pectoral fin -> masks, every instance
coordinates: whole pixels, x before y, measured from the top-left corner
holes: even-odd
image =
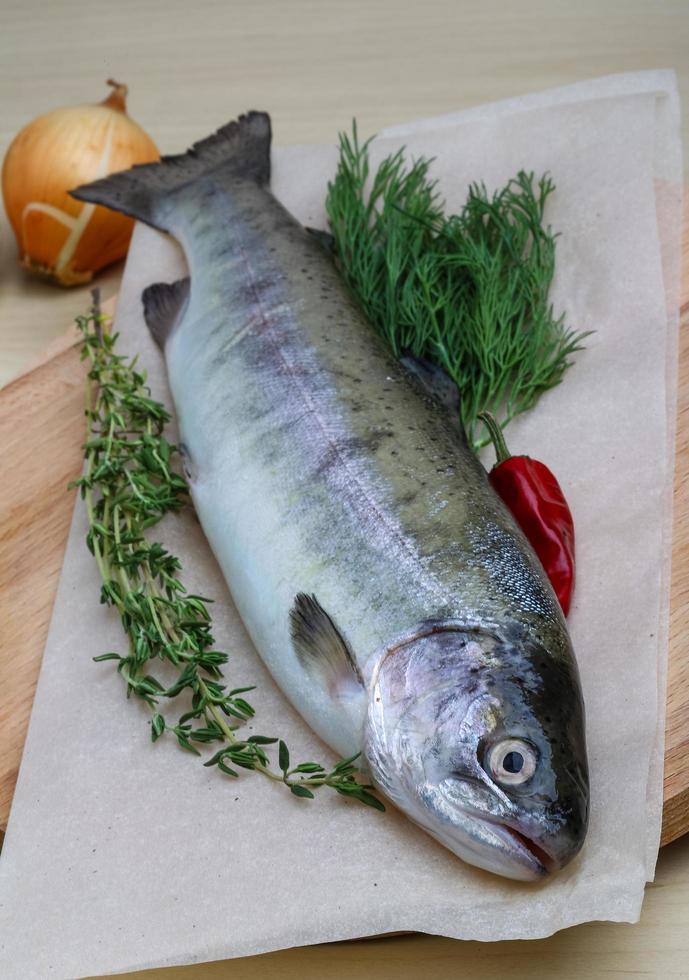
[[[298,593],[290,614],[290,631],[295,652],[301,664],[314,680],[321,685],[330,696],[345,708],[355,730],[361,727],[366,704],[364,680],[346,641],[332,619],[319,603],[315,596]]]

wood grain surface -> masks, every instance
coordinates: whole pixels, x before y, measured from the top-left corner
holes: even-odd
[[[51,613],[74,503],[74,493],[66,491],[68,482],[79,473],[82,460],[79,432],[83,438],[84,372],[75,347],[63,350],[0,391],[0,443],[3,455],[3,477],[0,495],[0,737],[0,828],[5,829]]]
[[[80,360],[74,327],[59,337],[29,369],[0,391],[0,443],[3,455],[3,478],[0,493],[0,703],[0,831],[6,828],[23,746],[74,505],[74,491],[67,492],[68,482],[78,476],[82,465],[81,445],[84,435],[85,366]],[[104,306],[105,313],[114,311],[113,302]]]
[[[689,831],[689,645],[687,641],[689,637],[689,201],[688,189],[685,193],[685,206],[682,251],[683,285],[681,298],[678,380],[678,403],[673,510],[673,534],[669,650],[664,780],[664,804],[661,843],[666,843]]]

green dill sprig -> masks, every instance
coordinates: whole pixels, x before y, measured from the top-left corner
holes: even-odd
[[[89,429],[83,477],[75,482],[85,502],[89,525],[87,545],[95,559],[101,578],[101,602],[117,610],[129,644],[127,654],[110,652],[94,657],[94,661],[113,661],[126,685],[127,697],[136,696],[150,708],[152,741],[170,733],[184,750],[200,756],[199,745],[215,743],[216,751],[204,764],[236,778],[239,769],[252,770],[287,786],[296,797],[311,798],[321,785],[380,810],[386,809],[368,784],[357,782],[357,755],[339,762],[331,770],[313,761],[291,765],[289,749],[281,739],[259,735],[240,736],[237,730],[255,715],[254,709],[244,697],[253,687],[226,688],[222,672],[229,655],[215,649],[207,598],[188,593],[180,579],[181,563],[158,542],[148,540],[146,533],[166,514],[180,510],[188,501],[186,482],[172,469],[179,452],[164,436],[170,417],[163,405],[151,398],[144,373],[131,361],[116,353],[117,335],[107,332],[94,290],[94,305],[89,314],[76,319],[82,335],[82,358],[90,361],[86,414]],[[171,722],[165,709],[182,695],[188,709]],[[272,766],[267,747],[277,745],[277,769]],[[153,664],[164,665],[166,680],[153,671]]]
[[[427,358],[442,366],[458,385],[464,428],[477,449],[488,440],[477,435],[479,412],[488,411],[504,426],[517,415],[533,407],[542,394],[559,383],[573,356],[589,333],[566,328],[563,315],[556,316],[548,299],[555,268],[555,234],[544,223],[544,207],[555,186],[547,174],[534,185],[534,175],[522,171],[504,187],[490,196],[483,184],[472,184],[461,213],[447,217],[435,182],[429,178],[430,159],[405,162],[403,148],[385,159],[372,176],[369,158],[370,140],[360,145],[355,122],[351,138],[341,133],[337,173],[328,186],[326,208],[334,241],[337,264],[370,321],[386,339],[397,357],[405,353]]]

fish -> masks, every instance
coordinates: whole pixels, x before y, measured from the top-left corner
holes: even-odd
[[[456,385],[429,363],[397,358],[364,317],[333,261],[323,235],[306,230],[270,192],[271,126],[269,114],[251,110],[183,153],[110,176],[74,190],[75,199],[107,206],[174,236],[184,249],[190,275],[173,283],[153,283],[142,293],[145,320],[164,355],[194,507],[254,645],[281,690],[320,738],[344,757],[359,752],[376,788],[427,833],[469,865],[521,882],[543,881],[569,863],[581,849],[587,832],[590,795],[581,679],[563,615],[538,558],[490,483],[461,426]]]

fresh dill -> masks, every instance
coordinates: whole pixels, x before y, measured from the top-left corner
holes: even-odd
[[[200,756],[198,745],[214,742],[216,751],[203,764],[236,778],[239,769],[252,770],[283,784],[296,796],[310,799],[322,785],[380,810],[385,809],[370,785],[357,782],[356,756],[340,761],[331,770],[313,761],[293,765],[285,741],[260,735],[241,736],[237,730],[255,714],[244,695],[253,687],[236,687],[228,690],[221,674],[229,655],[215,649],[207,598],[187,593],[180,577],[181,563],[158,542],[148,540],[147,532],[167,514],[184,508],[188,500],[186,482],[173,468],[179,451],[165,439],[165,427],[171,418],[162,404],[151,397],[144,373],[131,361],[116,352],[117,335],[107,332],[94,290],[94,305],[89,314],[76,319],[82,335],[82,358],[90,361],[86,414],[88,427],[83,477],[72,484],[79,487],[88,515],[87,545],[94,557],[101,577],[101,602],[117,610],[129,644],[126,654],[107,652],[93,659],[114,662],[126,686],[127,697],[136,696],[151,710],[151,737],[154,742],[168,732],[183,749]],[[166,708],[180,696],[185,696],[187,710],[171,722]],[[153,663],[173,674],[171,682],[152,672]],[[277,768],[271,763],[269,746],[277,745]]]
[[[544,223],[544,209],[555,185],[547,174],[535,184],[534,174],[521,171],[506,186],[490,195],[483,184],[471,184],[464,208],[456,215],[446,216],[444,204],[428,171],[433,160],[421,159],[406,164],[403,148],[387,157],[372,175],[368,141],[360,144],[355,123],[351,137],[341,133],[338,169],[328,188],[326,207],[335,248],[336,262],[370,322],[386,338],[395,354],[428,358],[443,367],[459,387],[463,425],[477,449],[486,441],[479,437],[479,412],[490,411],[504,426],[517,415],[531,408],[543,393],[558,384],[588,334],[567,329],[563,315],[556,316],[548,297],[555,270],[555,234]]]

